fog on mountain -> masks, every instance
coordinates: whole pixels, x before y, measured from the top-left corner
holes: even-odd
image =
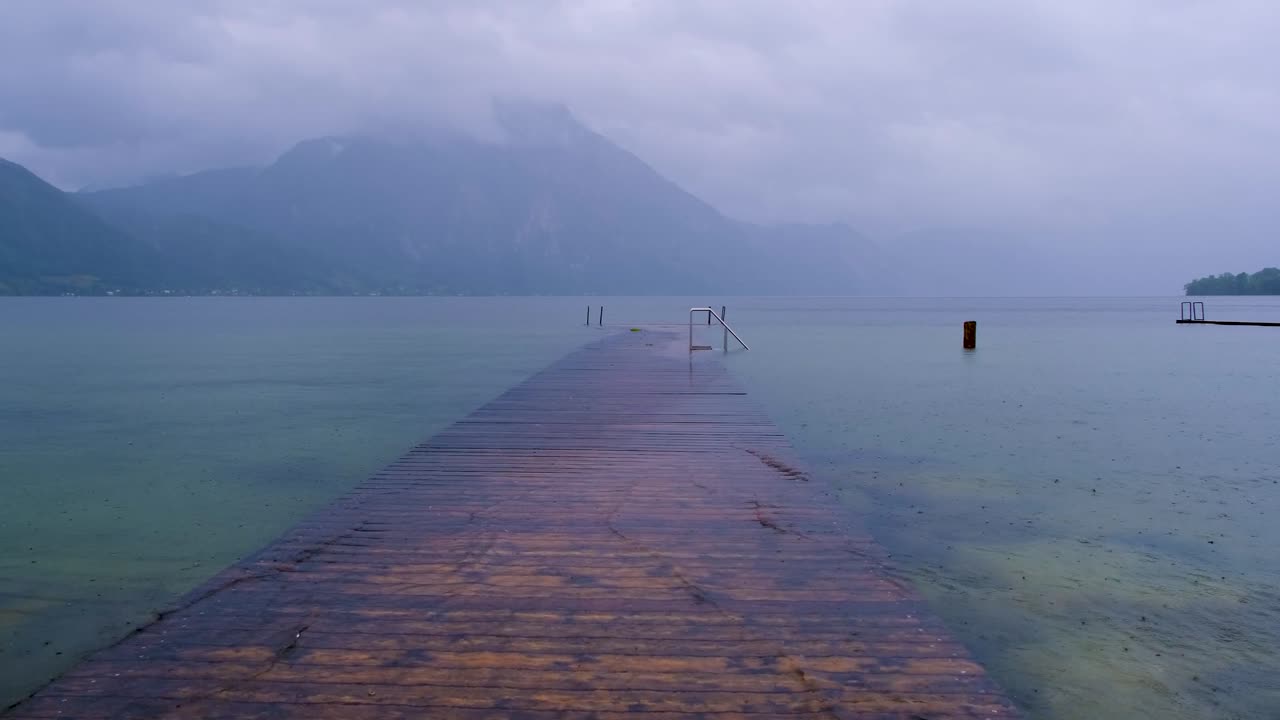
[[[854,294],[882,288],[876,248],[852,229],[839,224],[762,226],[731,219],[660,175],[640,159],[584,126],[563,106],[503,100],[494,104],[494,118],[506,137],[488,142],[460,133],[335,136],[302,141],[267,166],[217,169],[125,187],[65,195],[16,168],[9,173],[43,199],[41,208],[27,207],[8,195],[1,199],[4,222],[22,223],[23,233],[2,235],[9,258],[0,289],[12,293],[192,293],[221,292],[304,294],[677,294],[681,293]],[[97,243],[97,254],[63,251],[68,242]]]

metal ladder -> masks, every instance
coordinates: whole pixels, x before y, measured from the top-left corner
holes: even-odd
[[[705,345],[694,345],[693,335],[694,313],[704,312],[708,313],[708,324],[710,324],[710,319],[713,318],[720,323],[724,330],[724,352],[728,352],[728,336],[732,335],[738,343],[742,345],[744,350],[751,349],[724,320],[720,315],[716,314],[711,307],[695,307],[689,309],[689,349],[691,353],[696,350],[710,350],[713,346]]]

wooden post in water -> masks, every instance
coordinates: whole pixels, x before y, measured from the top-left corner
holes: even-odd
[[[603,323],[603,309],[604,311],[603,305],[601,305],[599,311],[599,316],[598,325],[602,327]]]
[[[590,306],[588,305],[586,313],[586,325],[589,326],[590,324]]]
[[[976,349],[976,321],[966,321],[964,324],[963,345],[964,349]]]

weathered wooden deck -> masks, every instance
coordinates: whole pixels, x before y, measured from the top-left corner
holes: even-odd
[[[578,350],[418,447],[252,558],[220,574],[154,624],[88,659],[11,712],[11,718],[574,718],[777,717],[922,719],[1012,717],[1017,713],[910,589],[882,574],[874,542],[846,524],[829,493],[796,468],[787,441],[712,356],[689,360],[679,334],[656,331],[609,336]]]

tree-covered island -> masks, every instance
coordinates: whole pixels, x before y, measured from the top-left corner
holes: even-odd
[[[1184,285],[1186,296],[1231,295],[1280,295],[1280,268],[1269,267],[1252,274],[1242,272],[1237,274],[1225,273],[1215,276],[1207,276],[1192,281]]]

